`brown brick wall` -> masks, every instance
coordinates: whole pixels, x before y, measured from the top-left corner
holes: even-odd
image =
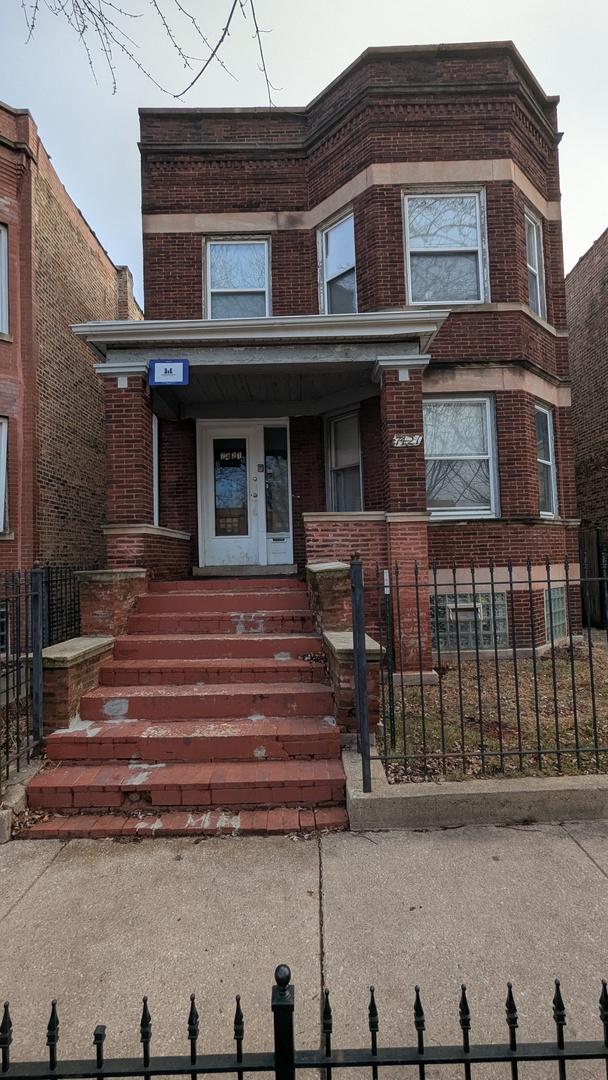
[[[297,417],[290,420],[290,440],[294,560],[302,570],[307,560],[307,554],[302,517],[302,512],[324,511],[326,507],[326,489],[325,484],[323,423],[320,417]]]
[[[583,525],[608,528],[608,238],[607,229],[580,260],[568,276],[566,283],[570,332],[569,350],[572,375],[572,415],[574,435],[578,505]]]

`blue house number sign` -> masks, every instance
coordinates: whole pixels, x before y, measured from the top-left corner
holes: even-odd
[[[165,360],[157,360],[149,360],[148,380],[150,386],[188,385],[189,381],[189,362],[187,359]]]

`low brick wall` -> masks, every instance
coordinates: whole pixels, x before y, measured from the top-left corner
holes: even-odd
[[[109,569],[105,570],[79,572],[81,623],[81,633],[88,635],[105,635],[120,636],[126,633],[128,617],[135,608],[138,598],[147,591],[147,570],[137,567],[117,570]]]
[[[355,705],[352,633],[348,631],[330,632],[323,634],[329,676],[334,698],[334,708],[337,724],[342,732],[357,732],[357,724]],[[372,638],[366,637],[368,721],[371,729],[375,729],[379,718],[379,676],[380,646]]]
[[[319,633],[330,630],[349,630],[352,622],[352,609],[350,575],[350,566],[344,562],[309,563],[306,568],[306,579],[310,605]]]
[[[99,686],[99,665],[113,654],[114,636],[83,636],[67,640],[43,650],[43,732],[46,737],[56,730],[67,727],[79,717],[81,695]]]
[[[107,564],[109,568],[118,569],[125,567],[144,567],[152,578],[169,580],[189,578],[192,572],[191,542],[189,534],[152,526],[109,526],[105,527]]]

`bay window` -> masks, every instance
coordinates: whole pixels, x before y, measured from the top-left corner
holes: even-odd
[[[557,512],[557,493],[555,459],[552,415],[550,410],[538,404],[535,408],[535,416],[539,494],[539,511],[541,517],[554,517]]]
[[[488,298],[487,277],[484,254],[481,192],[463,192],[444,194],[408,194],[405,198],[406,253],[409,301],[413,304],[439,303],[455,304],[484,301]]]
[[[543,260],[542,229],[541,222],[526,211],[525,218],[527,266],[528,282],[528,301],[531,309],[542,318],[546,319],[546,301]]]
[[[356,313],[357,309],[354,216],[350,214],[341,220],[323,230],[320,235],[321,253],[321,262],[322,308],[326,314]]]
[[[207,242],[207,314],[210,319],[231,319],[264,317],[269,314],[268,245],[266,240],[243,239],[239,240],[212,240]]]
[[[496,463],[492,401],[486,397],[464,398],[427,398],[423,404],[427,507],[434,517],[486,517],[497,516]]]
[[[0,224],[0,334],[8,335],[9,331],[8,302],[8,231],[6,225]]]

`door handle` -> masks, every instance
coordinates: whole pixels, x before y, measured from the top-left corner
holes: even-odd
[[[258,493],[256,492],[252,492],[250,497],[255,499],[258,497]]]

